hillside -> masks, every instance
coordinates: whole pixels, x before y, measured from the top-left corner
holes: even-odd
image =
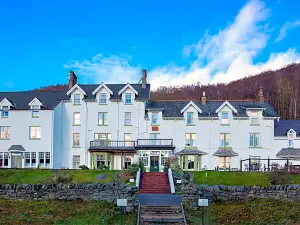
[[[228,84],[206,85],[201,85],[201,83],[179,87],[163,87],[157,90],[151,92],[151,100],[200,100],[204,90],[208,99],[217,100],[250,99],[255,99],[255,93],[259,86],[263,86],[264,90],[264,95],[266,99],[276,110],[282,119],[300,119],[300,110],[298,110],[300,103],[300,96],[299,92],[300,84],[300,64],[292,64],[275,71],[266,71],[256,75],[246,77]],[[53,86],[42,87],[38,90],[43,91],[54,90],[61,90],[65,88],[65,85],[57,85]]]

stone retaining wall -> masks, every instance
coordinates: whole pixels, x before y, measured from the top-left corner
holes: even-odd
[[[27,200],[94,200],[104,200],[111,201],[116,203],[118,199],[127,199],[127,212],[132,212],[135,210],[136,202],[136,196],[138,191],[137,187],[127,185],[118,183],[108,183],[104,184],[94,183],[92,184],[59,184],[55,185],[49,184],[28,184],[18,185],[0,184],[0,198],[12,199]]]

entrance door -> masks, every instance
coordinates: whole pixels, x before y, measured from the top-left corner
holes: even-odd
[[[22,156],[20,155],[12,155],[11,158],[11,168],[22,168]]]
[[[159,172],[159,156],[150,156],[150,172]]]

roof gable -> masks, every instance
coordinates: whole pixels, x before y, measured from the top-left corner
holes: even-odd
[[[86,96],[87,95],[83,89],[77,84],[73,86],[67,93],[68,97],[75,89],[78,89],[82,94]]]
[[[218,113],[224,106],[228,106],[234,113],[237,113],[237,109],[231,105],[228,101],[225,101],[220,107],[216,109],[215,113]]]
[[[193,106],[199,113],[202,113],[202,110],[192,101],[190,101],[181,111],[181,113],[185,112],[187,110],[189,106]]]
[[[0,106],[5,105],[9,106],[10,107],[15,106],[13,102],[10,101],[6,98],[5,98],[0,102]]]
[[[111,95],[113,95],[113,91],[110,89],[102,82],[92,93],[92,95],[95,95],[101,88],[105,88]]]
[[[27,105],[30,106],[35,105],[44,106],[44,104],[36,97]]]
[[[128,82],[118,93],[118,95],[120,95],[128,88],[132,90],[137,96],[138,94],[138,93]]]

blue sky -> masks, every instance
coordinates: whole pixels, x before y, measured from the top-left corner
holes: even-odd
[[[147,68],[149,81],[154,88],[164,85],[179,85],[199,82],[204,83],[227,82],[268,69],[276,69],[290,63],[300,61],[300,0],[257,0],[243,1],[221,0],[203,1],[198,0],[150,1],[140,0],[132,1],[100,0],[78,1],[74,0],[30,1],[14,0],[16,1],[0,1],[0,69],[1,75],[0,91],[26,90],[50,84],[68,83],[68,69],[73,69],[78,76],[80,83],[95,83],[138,82],[142,68]]]

